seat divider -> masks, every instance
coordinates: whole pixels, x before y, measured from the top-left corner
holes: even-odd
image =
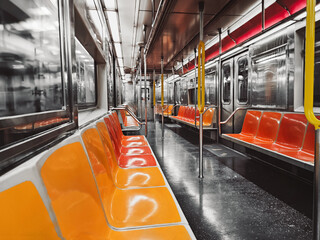
[[[308,120],[305,131],[303,138],[302,145],[301,143],[301,148],[298,150],[301,151],[302,150],[305,142],[307,132],[309,124],[310,124]]]
[[[282,122],[283,116],[284,118],[284,114],[282,111],[281,116],[278,129],[277,132],[275,140],[273,143],[277,142],[278,137],[280,129],[280,127]]]

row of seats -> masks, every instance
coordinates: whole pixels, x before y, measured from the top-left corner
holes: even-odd
[[[191,126],[195,126],[195,122],[198,127],[199,125],[199,109],[195,110],[195,107],[191,106],[180,106],[177,116],[170,116],[170,118],[176,121],[184,123]],[[213,124],[214,108],[210,108],[204,113],[203,118],[203,126],[206,127],[212,127]],[[195,118],[196,115],[196,120]]]
[[[76,133],[51,149],[30,160],[4,175],[0,179],[0,239],[65,239],[69,240],[94,239],[129,239],[133,240],[150,239],[195,239],[191,230],[144,136],[123,136],[117,113],[112,113],[90,126]]]
[[[126,113],[126,110],[120,110],[120,114],[121,114],[122,121],[125,127],[138,127],[139,125],[135,119],[131,116]]]
[[[265,112],[252,110],[248,110],[245,117],[241,133],[237,134],[222,134],[231,140],[235,140],[238,142],[244,142],[259,148],[264,149],[312,164],[314,160],[315,132],[314,126],[308,122],[304,114],[295,113]]]
[[[167,117],[172,115],[173,113],[173,109],[174,105],[165,105],[163,106],[164,112],[163,110],[163,115]],[[155,109],[155,113],[161,115],[162,115],[162,107],[161,105],[157,105]]]

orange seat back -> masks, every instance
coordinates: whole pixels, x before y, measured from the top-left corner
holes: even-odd
[[[89,128],[82,133],[82,138],[89,156],[89,159],[95,175],[107,173],[109,175],[111,180],[111,173],[117,169],[117,162],[113,149],[109,149],[109,143],[103,144],[97,129],[95,128]]]
[[[180,106],[179,108],[178,115],[179,117],[183,117],[184,115],[184,111],[185,113],[186,107],[184,106]]]
[[[314,154],[315,142],[315,130],[314,125],[313,125],[309,123],[308,125],[306,134],[304,142],[302,149],[302,150],[311,154]]]
[[[112,142],[114,146],[115,153],[117,158],[119,158],[120,154],[121,147],[122,147],[120,138],[117,135],[117,134],[114,129],[112,125],[112,123],[108,117],[106,117],[105,116],[104,121],[108,130],[108,132],[111,138]]]
[[[214,108],[210,108],[204,113],[203,118],[203,124],[206,126],[211,126],[212,124],[214,113],[215,109]],[[197,111],[197,115],[198,117],[198,112],[200,111]]]
[[[173,105],[170,105],[168,109],[168,114],[172,115],[170,114],[172,114]]]
[[[306,129],[307,124],[307,120],[304,114],[284,114],[280,124],[280,127],[276,143],[283,145],[286,145],[291,147],[300,148],[302,147],[302,143],[303,139]]]
[[[120,114],[123,122],[124,123],[126,119],[126,115],[125,110],[120,110]]]
[[[115,153],[115,147],[113,143],[110,135],[106,126],[104,122],[98,122],[96,125],[100,136],[105,149],[109,149],[110,152],[113,158],[113,155],[116,160],[117,158],[117,157]]]
[[[58,240],[60,239],[56,233],[54,225],[51,220],[46,208],[35,186],[30,181],[26,181],[8,189],[0,193],[0,205],[2,206],[0,216],[0,239],[18,239],[24,240],[35,239]]]
[[[257,135],[256,137],[265,140],[275,141],[278,131],[282,114],[278,112],[264,112],[262,115],[259,126],[258,130]]]
[[[252,136],[255,136],[257,132],[261,115],[261,111],[248,110],[246,114],[242,128],[241,134]]]
[[[115,131],[116,131],[118,135],[119,133],[119,137],[120,135],[122,139],[123,134],[120,123],[118,116],[116,112],[114,112],[111,114],[107,116],[110,117],[111,120],[114,124]]]
[[[184,111],[184,116],[182,117],[186,118],[190,118],[191,114],[192,114],[191,111],[192,111],[191,107],[187,106],[185,112]]]
[[[193,120],[194,120],[195,116],[195,108],[194,107],[190,107],[190,112],[188,116],[188,119]]]
[[[51,200],[51,204],[53,208],[63,235],[67,239],[105,239],[110,230],[107,226],[102,205],[99,196],[95,181],[85,152],[80,142],[74,142],[61,147],[54,151],[46,160],[41,169],[41,175],[49,196]],[[102,188],[104,182],[106,178],[106,174],[101,173],[97,179],[97,183],[100,189],[106,191],[111,189],[106,188]]]

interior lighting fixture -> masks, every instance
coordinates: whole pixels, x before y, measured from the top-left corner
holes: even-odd
[[[114,42],[120,42],[119,21],[118,23],[118,12],[114,11],[107,11],[107,16],[110,24],[111,32],[113,39]]]

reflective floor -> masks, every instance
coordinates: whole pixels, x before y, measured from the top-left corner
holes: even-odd
[[[292,208],[293,204],[288,205],[286,200],[276,198],[272,192],[264,190],[276,186],[274,182],[275,173],[262,164],[254,163],[259,167],[253,168],[248,162],[253,161],[245,156],[231,151],[224,151],[223,146],[207,142],[204,152],[204,180],[198,180],[198,135],[189,130],[172,123],[165,124],[165,140],[161,141],[161,124],[150,122],[148,126],[148,140],[159,162],[192,229],[199,240],[232,239],[308,239],[312,238],[312,220],[304,215],[299,208]],[[283,183],[279,186],[287,188],[291,184],[293,188],[300,184],[298,180],[292,181],[289,175],[286,180],[286,174],[281,174]],[[306,193],[310,194],[312,187],[305,184]],[[287,189],[277,189],[277,191],[286,193]],[[310,196],[308,196],[306,203],[310,205]],[[257,168],[257,174],[253,174]]]

